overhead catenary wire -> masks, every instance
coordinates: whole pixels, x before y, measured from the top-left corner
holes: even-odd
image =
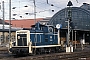
[[[15,16],[14,14],[16,14],[16,16],[19,16],[21,14],[22,15],[22,13],[17,13],[20,12],[20,8],[23,8],[21,6],[15,6],[14,3],[16,4],[16,2],[20,5],[20,4],[25,3],[25,2],[19,0],[15,2],[13,1],[11,2],[12,3],[12,10],[11,10],[13,13],[12,13],[12,17],[13,15]],[[45,12],[46,9],[43,9],[41,11],[37,11],[38,13]],[[32,2],[30,2],[29,4],[23,4],[28,6],[32,6],[33,7],[33,5],[31,4],[30,3],[32,3]],[[43,4],[43,5],[46,5],[45,2],[44,3],[39,1],[39,3],[37,2],[38,4]],[[39,6],[36,7],[37,9],[42,9],[40,8],[41,6],[39,7]],[[4,14],[8,16],[8,14]],[[50,10],[47,8],[48,11]],[[30,1],[33,1],[33,0],[30,0]],[[7,3],[6,1],[5,3]],[[18,11],[17,9],[19,9]],[[33,10],[33,9],[32,9]],[[33,12],[33,11],[32,11]],[[23,15],[24,15],[24,14]]]
[[[50,11],[50,9],[45,10],[47,9],[41,11],[35,12],[38,13],[45,12],[46,11]],[[35,15],[33,13],[29,13],[29,15]],[[15,15],[19,16],[20,14],[21,13],[14,15],[17,16]],[[11,10],[15,13],[16,13],[15,10]],[[40,7],[35,7],[38,9],[40,9]],[[20,2],[19,2],[19,5],[22,3]],[[19,6],[19,10],[20,10],[20,6]],[[44,3],[39,3],[42,4]],[[15,8],[17,8],[16,6]],[[27,15],[28,15],[28,14],[27,13]]]
[[[53,7],[54,12],[58,11],[56,9],[59,9],[57,8],[61,9],[61,7],[56,4],[60,3],[59,4],[61,3],[59,2],[56,3],[56,1],[54,5],[54,2],[53,2],[49,0],[40,0],[42,1],[36,0],[36,2],[37,8],[36,6],[37,10],[37,14],[38,12],[42,13],[39,11],[47,12],[45,11],[46,9],[49,10],[48,8],[50,7],[52,10],[52,7],[49,6],[53,6]],[[30,6],[32,6],[29,8],[33,7],[33,2],[32,4],[33,0],[29,0],[25,1],[21,0],[18,0],[10,2],[12,3],[12,8],[13,6],[17,8],[15,9],[20,9],[18,10],[14,11],[16,10],[13,10],[11,11],[15,13],[20,10],[22,11],[21,8],[25,6],[25,5]],[[20,14],[20,16],[23,16],[25,14],[20,13],[18,13],[17,14],[18,17],[19,15]],[[17,4],[16,3],[17,3],[24,4],[20,6],[15,5]],[[49,7],[42,8],[40,8],[47,5]],[[74,0],[78,3],[79,3],[78,0]],[[8,14],[6,11],[5,15],[5,17],[7,13]],[[32,12],[28,10],[29,12],[30,13]],[[7,3],[9,2],[4,2]],[[33,13],[33,8],[32,11]],[[20,1],[21,2],[19,2],[19,1]],[[43,5],[42,6],[42,4],[43,4]],[[8,10],[8,9],[7,8],[7,10]],[[30,8],[30,10],[31,10],[31,9]],[[24,13],[25,12],[23,12],[23,13]],[[32,15],[33,15],[33,14],[32,13]],[[6,18],[7,18],[7,17],[6,16]],[[55,10],[54,10],[54,9],[55,9]],[[30,15],[30,14],[29,14],[29,15]]]
[[[78,3],[78,0],[75,1]]]
[[[47,0],[47,4],[48,4],[48,0]]]

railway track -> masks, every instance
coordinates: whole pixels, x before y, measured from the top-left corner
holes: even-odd
[[[84,60],[90,57],[90,52],[88,51],[83,51],[85,52],[81,52],[67,53],[58,53],[48,54],[40,55],[30,56],[22,57],[18,57],[18,58],[10,56],[2,58],[1,60],[11,60],[9,59],[18,60],[83,60],[84,58]]]
[[[90,60],[90,48],[88,46],[88,50],[86,47],[85,49],[87,50],[79,51],[81,50],[71,53],[59,53],[45,54],[40,55],[30,56],[16,57],[11,56],[13,55],[8,54],[8,51],[6,50],[0,50],[0,60],[11,60],[9,59],[14,60],[88,60],[86,59]]]

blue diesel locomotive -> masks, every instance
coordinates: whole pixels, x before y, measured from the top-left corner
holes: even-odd
[[[11,42],[10,43],[10,52],[13,54],[17,54],[15,55],[20,54],[36,54],[49,53],[56,52],[60,52],[60,46],[61,48],[60,40],[58,38],[58,33],[56,32],[54,27],[50,25],[43,25],[39,23],[35,23],[37,24],[31,26],[33,27],[29,30],[22,30],[16,31],[16,40],[13,46]]]

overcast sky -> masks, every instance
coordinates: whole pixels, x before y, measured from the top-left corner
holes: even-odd
[[[47,0],[35,0],[36,6],[36,18],[52,17],[55,13],[64,8],[67,7],[67,4],[69,0],[48,0],[48,4],[47,5]],[[32,18],[30,19],[34,18],[34,14],[33,16],[34,10],[34,5],[33,0],[11,0],[11,4],[13,4],[11,6],[12,8],[15,7],[17,8],[11,10],[12,12],[12,16],[10,17],[17,19],[28,19]],[[82,5],[84,2],[90,4],[90,0],[71,0],[73,4],[74,7],[78,7]],[[5,19],[8,19],[9,17],[9,12],[8,14],[9,11],[9,7],[8,9],[9,5],[9,0],[5,0],[3,1],[5,1]],[[0,15],[1,20],[2,18],[2,8],[1,6]],[[0,0],[1,4],[2,7],[2,0]],[[24,14],[26,13],[30,13],[28,15]],[[18,14],[15,16],[13,16],[13,14]],[[51,6],[52,3],[54,6]],[[54,10],[54,12],[51,11]],[[27,6],[29,7],[24,7]],[[23,17],[20,17],[21,16]]]

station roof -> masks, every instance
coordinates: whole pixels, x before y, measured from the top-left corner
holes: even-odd
[[[90,30],[90,11],[84,9],[80,7],[71,7],[71,11],[72,17],[71,15],[72,19],[71,17],[72,23],[72,25],[73,29],[86,30]],[[55,14],[53,16],[49,21],[48,24],[55,26],[57,25],[55,24],[62,24],[62,29],[65,28],[67,29],[68,23],[66,22],[68,19],[68,8],[69,7],[65,8],[59,11]]]
[[[3,20],[1,18],[0,20],[0,24],[3,24]],[[5,26],[6,25],[9,25],[9,23],[4,21]]]
[[[11,20],[12,27],[16,27],[23,28],[31,28],[31,26],[35,24],[35,19],[22,19],[20,20]],[[43,18],[37,18],[36,21],[37,22],[41,20],[43,20]],[[9,23],[9,20],[6,20],[4,21]]]

